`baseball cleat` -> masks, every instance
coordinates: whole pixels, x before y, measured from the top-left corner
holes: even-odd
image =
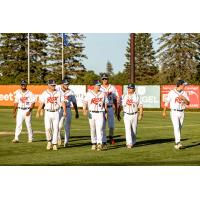
[[[107,150],[108,149],[107,144],[103,144],[102,146],[102,150]]]
[[[91,148],[91,150],[96,150],[97,148],[96,144],[93,144]]]
[[[32,140],[28,140],[28,143],[32,143],[33,141]]]
[[[64,148],[68,147],[68,143],[66,143],[68,142],[64,143],[64,146],[63,144]]]
[[[97,147],[97,151],[102,151],[103,149],[102,148],[102,144],[98,144]]]
[[[58,150],[57,145],[53,145],[53,150],[56,150],[54,151]]]
[[[176,149],[184,149],[183,145],[180,143],[177,144],[173,147]]]
[[[129,149],[133,148],[133,145],[127,145],[126,147]]]
[[[51,142],[48,142],[47,144],[47,148],[45,149],[49,150],[53,147],[52,146]]]
[[[62,140],[60,138],[58,141],[58,146],[61,146],[62,144]]]
[[[13,138],[12,143],[19,143],[19,140],[14,139]]]
[[[114,139],[112,139],[111,142],[112,146],[113,145],[116,143]]]

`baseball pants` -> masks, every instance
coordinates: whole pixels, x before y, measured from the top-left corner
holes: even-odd
[[[105,117],[104,115],[103,128],[103,141],[105,144],[107,140],[106,135],[106,120],[107,122],[108,120],[109,133],[109,137],[113,137],[114,123],[114,111],[113,107],[109,107],[111,108],[108,108],[108,118],[107,121]]]
[[[103,142],[103,124],[104,116],[104,112],[95,113],[89,112],[89,121],[91,136],[91,140],[92,144],[102,144]]]
[[[138,117],[138,113],[131,115],[124,113],[124,118],[125,130],[126,134],[125,132],[126,138],[126,145],[134,145],[136,142],[136,135],[137,129]]]
[[[58,137],[59,123],[59,113],[58,111],[54,112],[50,112],[45,110],[45,118],[44,116],[45,127],[46,137],[47,141],[52,141],[52,144],[57,144]],[[50,134],[53,133],[53,136]]]
[[[28,108],[27,110],[18,109],[16,119],[16,123],[15,136],[15,140],[19,140],[19,136],[22,130],[22,126],[24,119],[25,121],[28,133],[28,140],[32,140],[33,138],[33,132],[31,124],[31,118],[32,120],[31,114],[28,116],[26,116],[27,111],[28,113]]]
[[[183,125],[184,117],[184,111],[180,112],[181,111],[175,111],[171,110],[170,114],[172,123],[173,125],[174,131],[175,143],[179,143],[181,139],[181,130]]]
[[[64,128],[65,134],[64,143],[68,143],[69,142],[70,132],[71,124],[71,120],[72,116],[71,109],[68,109],[67,107],[67,115],[65,118],[63,115],[63,109],[60,109],[59,114],[59,129],[58,136],[58,140],[61,140],[61,130],[64,124]]]

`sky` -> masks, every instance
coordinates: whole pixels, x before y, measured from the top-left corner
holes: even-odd
[[[126,60],[125,56],[129,33],[85,33],[87,34],[83,34],[86,36],[85,41],[85,52],[83,52],[87,55],[88,59],[84,59],[83,63],[85,66],[87,70],[92,70],[96,72],[97,74],[101,72],[106,72],[106,65],[109,60],[113,64],[114,73],[116,73],[123,70],[124,64]],[[154,47],[156,50],[158,46],[157,43],[156,38],[158,38],[160,34],[154,34],[156,33],[152,34]]]

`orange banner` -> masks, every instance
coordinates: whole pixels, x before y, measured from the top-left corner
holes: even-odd
[[[15,91],[19,89],[20,89],[20,85],[0,85],[0,106],[13,106],[13,104],[15,96]],[[36,96],[36,106],[38,106],[39,96],[46,88],[47,90],[47,85],[28,85],[27,88],[29,90]]]

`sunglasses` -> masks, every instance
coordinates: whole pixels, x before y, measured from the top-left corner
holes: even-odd
[[[102,78],[102,80],[108,80],[108,78]]]

